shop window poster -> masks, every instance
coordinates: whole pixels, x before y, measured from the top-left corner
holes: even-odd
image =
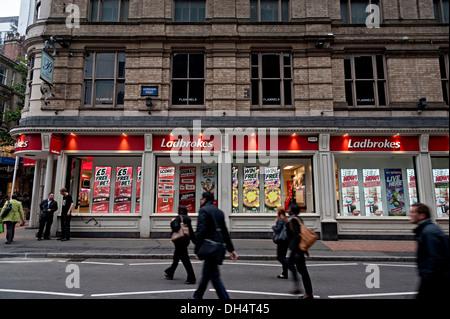
[[[437,213],[437,217],[444,217],[449,216],[449,169],[433,169],[433,175],[435,187],[435,194]]]
[[[141,188],[142,172],[142,167],[138,167],[137,172],[136,191],[136,201],[135,212],[136,214],[140,213],[141,192]]]
[[[260,213],[259,185],[260,187],[259,172],[259,167],[243,167],[243,213]]]
[[[188,214],[192,214],[196,212],[195,210],[196,192],[196,167],[181,167],[179,175],[179,205],[186,206]]]
[[[387,202],[388,216],[406,216],[406,209],[404,191],[402,174],[402,170],[400,169],[385,169],[386,188]]]
[[[417,188],[416,184],[415,171],[414,169],[407,169],[408,186],[409,200],[410,205],[412,205],[419,202],[418,201]]]
[[[111,182],[111,166],[105,167],[100,167],[96,166],[95,169],[93,194],[92,213],[109,213],[110,186]]]
[[[341,175],[343,207],[343,216],[358,216],[361,214],[360,207],[360,199],[358,183],[358,169],[341,169]]]
[[[132,179],[133,167],[117,167],[116,170],[115,193],[114,202],[114,213],[131,213],[131,208],[132,186]]]
[[[281,171],[280,167],[264,167],[264,189],[265,195],[264,199],[265,205],[265,212],[276,212],[277,207],[281,206],[281,198],[282,200],[281,191]]]
[[[382,202],[381,189],[381,184],[380,173],[379,169],[363,169],[364,188],[365,204],[365,210],[366,216],[382,216],[383,214]]]
[[[233,165],[232,170],[232,213],[239,213],[239,168]]]
[[[217,167],[209,167],[203,166],[205,167],[201,167],[201,179],[200,184],[202,188],[202,193],[208,191],[214,194],[214,205],[217,206],[217,192],[216,188],[217,182]]]
[[[174,213],[174,204],[175,182],[175,167],[158,167],[158,176],[157,199],[157,213]]]

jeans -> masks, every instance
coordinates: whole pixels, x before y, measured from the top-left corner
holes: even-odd
[[[277,260],[281,263],[282,267],[282,275],[287,278],[288,276],[288,261],[286,257],[286,256],[288,249],[288,243],[286,242],[287,243],[278,244],[277,247]]]
[[[37,236],[39,238],[41,238],[44,231],[44,238],[50,238],[50,234],[51,226],[53,222],[53,213],[47,212],[42,212],[39,221],[39,230]],[[44,226],[45,228],[45,233],[44,230]]]
[[[230,299],[230,298],[220,278],[219,266],[216,261],[212,260],[205,260],[204,263],[202,275],[198,288],[195,292],[193,298],[196,299],[202,299],[205,292],[210,279],[214,287],[219,298],[220,299]]]
[[[294,283],[298,288],[298,281],[299,283],[297,272],[298,271],[302,277],[305,293],[311,296],[313,295],[313,292],[311,280],[308,271],[306,267],[306,262],[304,254],[301,250],[297,248],[298,249],[292,250],[288,261],[289,269],[291,270],[293,277]]]

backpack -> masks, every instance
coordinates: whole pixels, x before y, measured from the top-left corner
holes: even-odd
[[[10,201],[9,200],[6,204],[5,202],[6,207],[1,216],[2,219],[6,218],[11,211],[12,209],[12,205]]]
[[[300,239],[299,244],[299,248],[300,250],[305,252],[318,240],[318,236],[317,235],[314,231],[310,229],[305,226],[304,225],[298,217],[292,217],[297,220],[300,226],[300,234],[299,232],[298,236]],[[290,226],[293,231],[293,228],[292,223]]]

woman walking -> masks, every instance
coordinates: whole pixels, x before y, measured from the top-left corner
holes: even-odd
[[[23,210],[22,203],[16,199],[18,198],[17,193],[13,193],[11,201],[6,201],[2,209],[1,214],[5,211],[9,203],[11,202],[12,208],[8,215],[3,218],[3,222],[6,226],[7,233],[6,236],[6,240],[5,244],[11,244],[14,238],[15,230],[16,223],[20,221],[22,226],[25,223]]]
[[[286,256],[288,249],[288,242],[287,237],[283,239],[279,240],[275,240],[275,238],[282,237],[282,233],[287,234],[287,220],[286,213],[284,208],[280,206],[277,209],[277,218],[274,226],[272,226],[275,236],[274,240],[277,246],[277,260],[281,263],[282,267],[282,274],[277,276],[277,278],[284,279],[288,279],[288,262]]]
[[[188,216],[188,212],[186,206],[179,206],[178,211],[178,215],[170,224],[173,232],[179,231],[182,223],[186,224],[189,229],[189,235],[190,235],[188,239],[174,242],[175,248],[172,265],[164,271],[165,277],[170,280],[173,279],[176,269],[180,260],[181,260],[186,270],[187,274],[187,279],[184,284],[196,284],[196,278],[189,256],[188,251],[188,247],[191,241],[195,244],[195,234],[192,227],[191,220]]]

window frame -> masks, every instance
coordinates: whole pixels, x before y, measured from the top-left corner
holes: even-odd
[[[340,0],[341,18],[343,20],[344,24],[359,25],[365,25],[365,23],[361,24],[362,23],[354,23],[350,20],[352,20],[352,1],[355,2],[359,0]],[[382,11],[381,6],[381,1],[379,0],[365,0],[366,4],[366,9],[368,5],[375,4],[379,6],[380,10],[379,9],[380,17],[380,22],[383,21]],[[343,4],[344,2],[346,7],[347,20],[346,22],[343,18],[343,14],[342,10]],[[367,12],[365,12],[366,14],[366,20],[368,16]]]
[[[125,103],[121,104],[118,104],[118,88],[117,86],[119,82],[123,82],[124,88],[124,100],[125,98],[126,67],[126,53],[122,51],[104,51],[106,52],[98,51],[91,52],[86,52],[84,59],[84,76],[83,87],[84,91],[83,96],[83,103],[82,101],[84,107],[105,108],[123,108]],[[114,78],[97,78],[96,70],[97,62],[97,58],[98,54],[114,54]],[[113,96],[113,104],[95,104],[96,90],[96,81],[110,81],[114,81]],[[86,78],[87,62],[88,54],[94,54],[92,65],[91,76],[90,78]],[[123,78],[119,76],[119,55],[125,55],[125,59],[124,74]],[[90,104],[86,104],[86,94],[89,81],[91,81],[91,91]]]
[[[443,2],[444,0],[433,0],[433,4],[434,14],[435,18],[438,23],[447,24],[449,24],[449,21],[445,21],[444,11]],[[436,9],[436,3],[437,5],[437,12]],[[447,1],[448,3],[448,0]]]
[[[118,20],[116,21],[102,21],[102,14],[101,16],[103,1],[105,0],[96,0],[98,1],[97,8],[97,17],[94,19],[92,19],[93,7],[93,0],[89,1],[88,13],[88,17],[90,22],[103,23],[120,23],[127,22],[129,18],[129,10],[130,0],[114,0],[119,3],[118,4]],[[124,2],[128,2],[128,16],[125,18],[122,17],[122,13],[123,5]]]
[[[204,3],[205,17],[205,19],[202,21],[191,21],[191,13],[192,7],[191,5],[192,1],[190,0],[173,0],[173,9],[172,18],[173,22],[178,23],[204,23],[206,22],[206,15],[207,11],[206,0],[199,0]],[[181,3],[182,2],[186,2],[188,3],[189,13],[189,21],[180,21],[176,20],[176,9],[177,3]]]
[[[1,76],[0,85],[4,85],[7,86],[8,70],[8,68],[6,66],[2,65],[0,65],[0,68],[4,70],[4,72],[2,73],[0,73]]]
[[[345,60],[350,57],[351,75],[351,79],[347,78],[344,72],[344,76],[346,95],[346,101],[349,107],[358,108],[385,107],[389,107],[389,95],[387,73],[387,68],[386,59],[385,55],[381,54],[366,54],[363,53],[359,54],[349,54],[344,56],[344,70],[345,68]],[[374,91],[374,104],[366,105],[358,105],[357,97],[357,93],[356,82],[372,82]],[[372,60],[372,68],[373,78],[369,79],[360,78],[356,78],[356,74],[355,57],[362,57],[365,56],[370,56]],[[384,78],[380,79],[378,75],[377,60],[377,56],[381,56],[383,64],[383,68]],[[386,104],[384,105],[380,105],[379,85],[379,81],[384,83],[384,93]],[[352,105],[348,104],[347,87],[347,82],[351,82],[352,96]]]
[[[447,106],[449,105],[450,94],[449,83],[449,64],[450,66],[449,59],[449,55],[447,54],[443,54],[439,56],[440,70],[440,74],[442,86],[443,94],[443,99]],[[443,76],[442,72],[443,68],[445,72],[445,76]]]
[[[251,95],[251,108],[291,108],[294,106],[293,73],[293,61],[291,52],[252,52],[250,58],[250,69]],[[280,83],[280,104],[264,104],[263,97],[263,80],[278,80]],[[263,77],[263,56],[267,55],[278,55],[280,60],[280,78],[267,78]],[[253,81],[258,81],[258,104],[253,103]],[[290,81],[290,90],[291,92],[290,97],[291,103],[286,105],[285,81]],[[291,77],[285,77],[284,69],[288,67],[290,68],[290,73]],[[254,65],[252,59],[253,55],[258,55],[258,65]],[[254,67],[258,67],[258,78],[253,77],[253,71],[252,73]],[[286,54],[290,56],[289,57],[290,65],[285,65],[284,58]]]
[[[170,87],[170,104],[172,108],[190,108],[188,109],[197,108],[204,109],[206,106],[206,56],[204,52],[196,51],[198,52],[192,51],[194,52],[174,52],[171,57]],[[190,55],[194,55],[192,54],[203,55],[203,78],[191,78],[189,72],[189,67]],[[199,104],[190,104],[189,101],[190,96],[189,95],[189,85],[191,81],[199,81],[197,82],[203,81],[203,103]],[[174,81],[187,81],[187,104],[178,104],[174,103]],[[185,78],[178,77],[174,77],[174,57],[178,54],[187,55],[187,63],[186,67],[187,77]]]
[[[256,21],[252,20],[252,15],[253,17],[252,10],[252,0],[251,0],[250,3],[250,21],[256,23],[278,23],[282,22],[286,23],[291,21],[292,16],[291,9],[291,0],[274,0],[272,1],[278,1],[278,17],[277,21],[262,21],[261,16],[261,0],[253,0],[257,2],[256,9],[257,18]],[[282,7],[283,9],[282,3],[283,1],[287,1],[288,3],[288,16],[286,21],[283,20],[283,16]]]

